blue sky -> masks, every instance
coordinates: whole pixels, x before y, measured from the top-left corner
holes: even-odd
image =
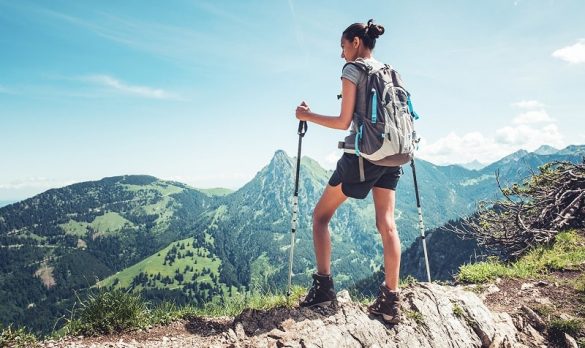
[[[295,156],[297,140],[294,108],[305,99],[315,112],[333,115],[339,112],[340,73],[343,62],[340,56],[339,37],[348,24],[373,18],[388,29],[377,44],[374,56],[399,70],[413,96],[415,107],[422,117],[415,126],[423,139],[418,156],[438,164],[464,163],[476,160],[487,164],[521,148],[532,150],[545,143],[557,147],[585,143],[584,93],[585,69],[585,2],[544,0],[450,1],[360,1],[230,1],[0,1],[0,200],[21,199],[53,187],[122,174],[147,174],[200,187],[240,187],[265,166],[278,148]],[[335,145],[346,133],[310,125],[303,144],[303,153],[332,169],[340,154]]]

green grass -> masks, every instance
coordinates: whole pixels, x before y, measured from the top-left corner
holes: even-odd
[[[532,309],[544,319],[549,320],[556,312],[557,311],[555,307],[551,305],[543,304],[537,304],[532,306]]]
[[[143,272],[149,275],[155,275],[160,273],[162,277],[168,276],[173,278],[177,269],[182,273],[186,282],[190,282],[193,276],[195,271],[201,272],[205,268],[210,269],[212,273],[219,277],[219,268],[222,261],[218,258],[213,259],[208,250],[201,248],[197,248],[193,246],[194,238],[188,238],[171,243],[163,249],[147,258],[99,282],[96,286],[103,287],[111,287],[117,278],[117,288],[126,288],[130,286],[134,278]],[[173,246],[177,247],[180,253],[184,255],[188,251],[194,252],[193,258],[189,257],[184,257],[180,259],[177,257],[172,265],[163,263],[168,252]],[[204,275],[197,278],[197,283],[205,283],[212,284],[211,275]],[[169,287],[161,282],[157,281],[154,287],[165,288]],[[184,272],[186,266],[194,267],[194,271]],[[173,288],[181,288],[184,286],[174,283]],[[179,245],[185,244],[185,250],[180,250]],[[139,291],[143,288],[139,286],[134,290]],[[197,251],[203,254],[203,256],[197,256]]]
[[[585,238],[573,231],[558,233],[553,246],[541,246],[536,248],[529,252],[514,263],[506,264],[492,258],[486,261],[473,264],[469,264],[461,266],[457,275],[459,281],[470,283],[482,283],[493,280],[498,277],[519,278],[531,278],[546,274],[551,271],[560,270],[577,270],[581,264],[585,262]]]
[[[90,224],[85,222],[79,222],[74,220],[70,220],[69,222],[62,224],[59,225],[66,234],[73,235],[80,237],[85,237],[87,233],[87,229]]]
[[[163,214],[166,212],[167,208],[168,205],[171,200],[171,198],[167,196],[165,196],[157,202],[152,204],[147,205],[137,208],[142,211],[139,212],[141,213],[149,215],[158,214],[158,215]]]
[[[237,294],[223,301],[219,300],[214,301],[207,304],[202,308],[190,308],[192,312],[188,313],[189,308],[183,308],[184,312],[196,316],[208,316],[212,317],[223,316],[237,316],[245,309],[251,309],[266,310],[281,307],[291,308],[297,304],[301,298],[305,296],[308,290],[305,287],[293,286],[291,290],[291,295],[289,299],[285,294],[268,292],[263,293],[243,294]]]
[[[564,335],[565,333],[573,337],[575,337],[581,333],[583,328],[583,321],[579,319],[563,319],[557,318],[552,320],[549,324],[548,328],[548,332],[550,336],[553,341],[564,341]]]
[[[457,303],[453,303],[453,313],[456,317],[461,318],[463,318],[464,314],[464,311],[461,306]]]
[[[88,228],[92,229],[99,235],[110,235],[115,234],[121,230],[124,226],[135,226],[132,222],[126,219],[116,212],[107,212],[104,214],[96,217],[91,223],[81,222],[70,220],[69,222],[59,225],[66,234],[73,235],[80,237],[87,237]]]
[[[404,278],[400,278],[399,283],[399,287],[406,287],[418,283],[418,280],[414,277],[412,275],[408,275]]]
[[[71,312],[71,317],[66,324],[57,335],[86,335],[90,336],[108,334],[147,327],[151,322],[151,316],[146,304],[139,296],[119,290],[114,290],[110,291],[100,291],[89,294],[87,299],[77,301],[78,308],[74,308]]]
[[[585,295],[585,274],[581,274],[580,276],[575,279],[571,282],[574,289],[576,290],[583,295]]]
[[[424,323],[424,318],[421,312],[414,310],[406,310],[405,313],[406,317],[412,319],[419,325],[425,324]]]
[[[133,223],[123,217],[119,214],[115,212],[108,212],[103,215],[98,216],[94,219],[90,225],[93,229],[97,233],[101,235],[106,234],[113,234],[120,231],[123,227],[127,226],[133,226]]]
[[[64,327],[51,335],[52,339],[70,335],[85,335],[89,336],[125,332],[161,324],[165,325],[179,319],[187,319],[191,317],[204,317],[237,316],[245,309],[269,310],[275,308],[293,308],[307,292],[306,288],[295,286],[292,289],[290,299],[283,294],[275,293],[238,294],[226,300],[218,299],[201,307],[187,306],[180,307],[171,302],[164,302],[153,308],[138,295],[119,290],[109,291],[95,291],[82,300],[78,299],[76,307],[71,310],[71,315]],[[23,332],[19,335],[24,337]]]
[[[2,328],[0,325],[0,347],[9,347],[20,348],[39,347],[38,342],[36,337],[33,333],[28,332],[26,328],[14,328],[10,325],[6,328]]]

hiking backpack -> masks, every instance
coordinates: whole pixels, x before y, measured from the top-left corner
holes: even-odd
[[[363,157],[375,164],[386,166],[398,166],[409,162],[413,157],[417,139],[412,121],[420,116],[413,110],[409,92],[405,89],[404,84],[399,74],[388,64],[379,69],[375,69],[365,62],[359,60],[352,62],[348,62],[344,67],[351,63],[367,74],[365,93],[366,93],[366,115],[359,115],[354,113],[353,121],[356,132],[347,137],[344,142],[339,142],[339,147],[350,153],[360,156],[360,175],[363,171]],[[364,182],[363,175],[360,176]]]

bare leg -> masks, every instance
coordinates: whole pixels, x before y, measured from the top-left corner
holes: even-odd
[[[313,213],[313,235],[314,247],[317,264],[317,272],[323,275],[327,275],[331,274],[330,264],[331,258],[331,244],[329,228],[328,226],[331,219],[336,210],[347,198],[343,193],[341,189],[341,184],[335,186],[327,185],[322,196],[316,206]]]
[[[378,187],[374,187],[372,192],[375,206],[376,216],[376,226],[381,236],[383,245],[384,255],[385,282],[387,287],[391,290],[397,290],[398,288],[400,261],[401,254],[399,237],[394,217],[395,199],[395,191]]]

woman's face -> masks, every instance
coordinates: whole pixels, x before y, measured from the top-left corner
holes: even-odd
[[[346,62],[350,61],[354,61],[358,57],[359,39],[358,37],[355,37],[353,41],[350,41],[346,39],[342,36],[341,41],[341,46],[342,50],[341,54],[341,58],[345,59]]]

